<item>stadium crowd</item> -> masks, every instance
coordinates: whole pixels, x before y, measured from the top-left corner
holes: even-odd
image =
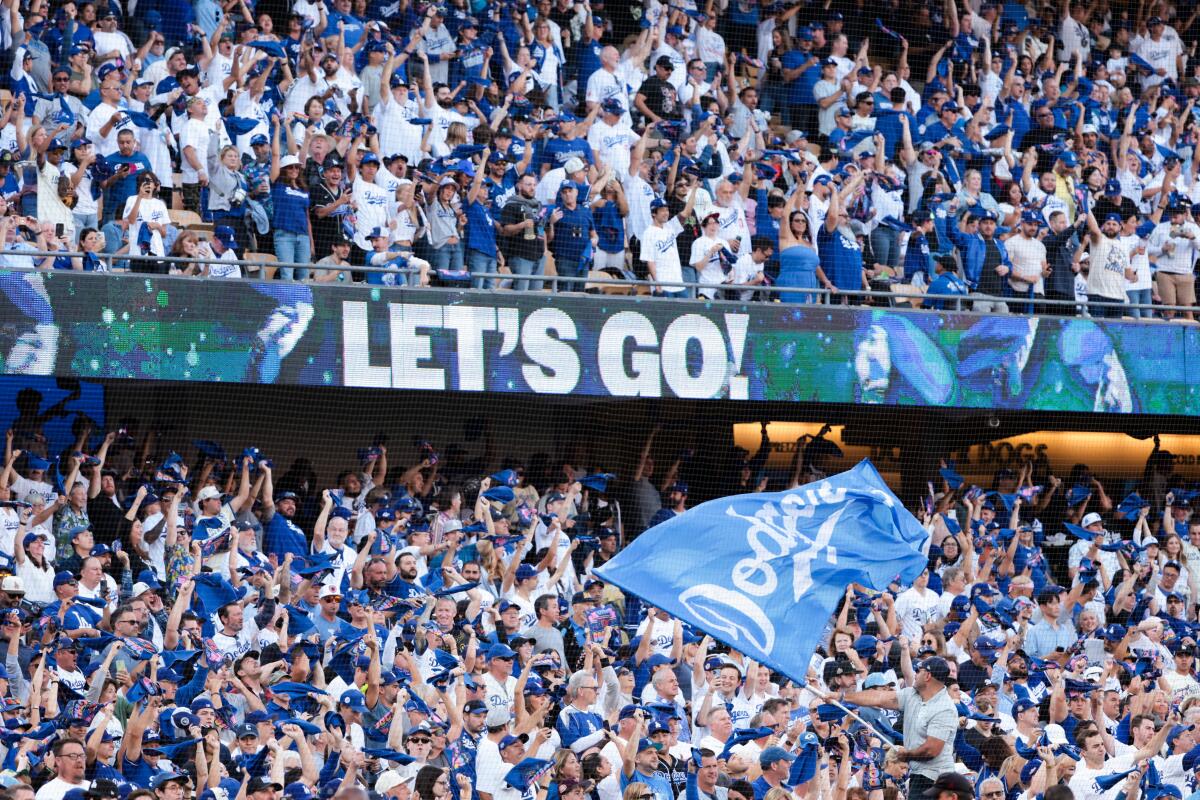
[[[145,271],[241,278],[240,256],[272,253],[282,265],[276,279],[542,289],[544,275],[649,279],[662,295],[863,303],[846,292],[877,291],[932,308],[975,293],[975,310],[1193,319],[1200,191],[1195,143],[1197,16],[1189,5],[952,0],[903,3],[820,2],[548,0],[527,4],[456,0],[444,6],[398,0],[196,1],[6,0],[0,26],[10,99],[0,117],[0,211],[5,265],[53,269]],[[29,251],[81,253],[34,259]],[[157,262],[169,255],[202,262]]]
[[[1199,761],[1195,626],[1200,568],[1200,517],[1191,517],[1194,492],[1175,487],[1170,454],[1156,448],[1142,481],[1117,505],[1084,464],[1060,478],[1035,461],[996,474],[990,487],[971,486],[948,463],[915,509],[935,540],[927,570],[912,584],[874,592],[850,585],[801,686],[594,576],[594,570],[619,554],[624,543],[690,508],[686,453],[659,468],[672,443],[650,435],[628,477],[546,460],[536,471],[517,461],[486,465],[445,457],[423,441],[400,468],[382,443],[366,448],[327,486],[302,462],[277,479],[270,459],[251,446],[234,458],[214,441],[136,440],[124,429],[102,436],[78,423],[78,441],[49,453],[36,407],[7,432],[0,483],[0,640],[6,653],[0,676],[0,787],[8,797],[41,800],[313,800],[468,800],[818,800],[990,800],[1194,798]],[[840,456],[821,436],[800,440],[789,476],[762,473],[763,453],[730,452],[730,492],[783,488],[820,479]]]

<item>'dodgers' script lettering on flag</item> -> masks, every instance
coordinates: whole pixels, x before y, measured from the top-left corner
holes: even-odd
[[[600,577],[691,624],[741,652],[801,682],[825,625],[850,582],[881,589],[898,576],[903,583],[911,583],[926,566],[929,534],[892,493],[872,464],[865,460],[847,472],[788,491],[740,495],[707,502],[650,529],[596,572]]]

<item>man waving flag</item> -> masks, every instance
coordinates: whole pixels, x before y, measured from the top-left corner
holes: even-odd
[[[733,496],[707,502],[650,529],[596,572],[602,580],[610,582],[704,631],[746,655],[802,683],[827,620],[851,582],[882,590],[896,578],[908,585],[926,568],[929,534],[903,506],[868,460],[849,471],[787,491]]]

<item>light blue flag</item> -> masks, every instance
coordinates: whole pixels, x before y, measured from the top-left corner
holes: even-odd
[[[802,684],[811,658],[829,618],[851,582],[882,590],[897,577],[909,584],[926,568],[929,534],[903,506],[868,460],[849,471],[789,491],[733,496],[707,502],[650,529],[596,572],[598,576],[683,620],[746,655]]]

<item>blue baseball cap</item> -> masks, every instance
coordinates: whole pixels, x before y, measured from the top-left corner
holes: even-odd
[[[348,689],[341,694],[339,698],[339,704],[348,707],[352,710],[357,712],[364,713],[368,710],[365,702],[365,698],[362,692],[356,689]]]
[[[214,238],[219,241],[227,248],[236,248],[237,244],[235,230],[229,226],[222,225],[215,228],[213,234]]]
[[[493,660],[498,658],[503,659],[511,659],[515,658],[516,654],[511,648],[504,644],[496,644],[490,648],[487,655],[489,660]]]

